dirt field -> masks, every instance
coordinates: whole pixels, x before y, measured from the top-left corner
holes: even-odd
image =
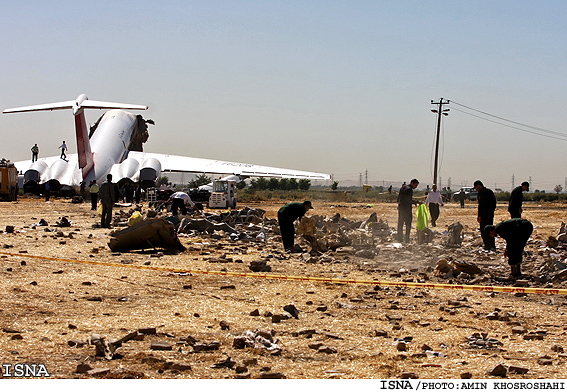
[[[188,250],[177,255],[150,251],[113,254],[107,246],[109,229],[92,228],[99,220],[87,204],[73,204],[69,199],[56,199],[47,203],[41,199],[22,198],[17,202],[0,203],[0,230],[14,225],[14,233],[0,233],[0,359],[2,364],[44,364],[52,378],[298,378],[387,378],[408,377],[431,378],[567,378],[565,363],[567,297],[563,295],[521,295],[464,291],[299,282],[170,272],[167,268],[250,273],[250,261],[265,260],[274,274],[390,281],[450,282],[432,274],[438,260],[444,258],[469,261],[478,265],[485,273],[473,283],[506,285],[509,269],[502,256],[503,240],[497,240],[499,254],[479,250],[475,203],[463,209],[452,203],[442,208],[436,232],[440,233],[456,220],[465,226],[465,242],[460,249],[445,248],[441,234],[430,244],[395,247],[390,240],[378,244],[375,258],[360,258],[343,249],[313,258],[298,254],[284,254],[276,236],[268,236],[267,243],[228,240],[223,234],[180,236]],[[562,281],[541,279],[542,266],[567,259],[565,252],[546,248],[545,242],[549,235],[556,235],[567,210],[561,205],[528,205],[523,214],[535,227],[525,260],[526,284],[533,287],[567,288]],[[329,217],[337,213],[351,220],[365,220],[373,212],[396,228],[396,204],[359,204],[337,205],[315,201],[311,213]],[[138,330],[107,359],[96,355],[95,346],[89,343],[93,334],[99,334],[109,343]],[[235,348],[235,337],[248,330],[251,337],[257,331],[272,346]],[[267,218],[274,218],[283,202],[248,205],[265,210]],[[504,204],[499,205],[495,222],[508,218]],[[487,373],[499,364],[504,365],[505,377]],[[65,215],[72,226],[60,228],[52,226]],[[42,218],[50,224],[46,227],[36,226]],[[88,264],[84,261],[113,263],[109,265]],[[471,284],[454,278],[451,283]]]

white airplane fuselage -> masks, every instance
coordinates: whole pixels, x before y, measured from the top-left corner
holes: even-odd
[[[222,174],[239,176],[240,179],[251,177],[269,177],[326,180],[330,180],[332,176],[328,174],[277,168],[265,166],[200,158],[185,157],[166,154],[148,153],[128,150],[132,140],[136,135],[140,121],[137,116],[125,110],[147,110],[148,106],[89,100],[86,95],[82,94],[74,100],[9,109],[5,109],[2,113],[10,113],[72,109],[74,117],[77,147],[77,154],[68,154],[67,161],[57,157],[40,158],[37,162],[26,161],[14,162],[17,168],[23,176],[24,189],[28,183],[30,188],[44,186],[49,183],[53,191],[65,186],[77,190],[84,184],[88,186],[93,180],[100,184],[105,181],[108,174],[112,174],[113,182],[129,181],[141,183],[143,187],[152,186],[163,171]],[[85,109],[110,109],[103,115],[90,139],[84,112]]]
[[[107,174],[111,172],[112,168],[116,164],[122,163],[127,155],[130,142],[136,126],[136,116],[123,110],[113,109],[104,114],[99,124],[90,141],[93,157],[93,169],[86,176],[84,180],[88,185],[92,179],[100,183],[104,181]]]

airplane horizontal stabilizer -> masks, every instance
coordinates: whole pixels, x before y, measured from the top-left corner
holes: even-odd
[[[84,101],[79,105],[83,108],[102,109],[116,109],[137,110],[147,110],[149,106],[129,104],[99,101],[89,100],[88,99]]]
[[[149,106],[130,104],[99,101],[90,100],[83,94],[73,101],[68,101],[53,103],[6,109],[1,113],[31,112],[32,111],[45,111],[69,109],[74,109],[75,114],[81,110],[79,109],[115,109],[138,110],[147,110]]]
[[[58,110],[69,109],[73,108],[75,101],[66,101],[62,102],[37,105],[22,107],[6,109],[1,113],[9,113],[24,112],[39,111]]]

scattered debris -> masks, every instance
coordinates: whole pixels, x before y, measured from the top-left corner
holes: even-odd
[[[161,248],[179,251],[184,251],[185,247],[180,242],[176,234],[174,225],[164,219],[147,220],[137,225],[117,232],[111,233],[111,238],[108,244],[110,248],[113,252],[124,252],[134,250],[153,248],[154,249]]]
[[[281,354],[281,348],[278,346],[277,341],[273,336],[271,332],[260,329],[254,331],[249,330],[245,331],[239,335],[235,336],[233,342],[233,347],[237,349],[242,349],[246,347],[250,347],[264,349],[271,355],[277,355]]]

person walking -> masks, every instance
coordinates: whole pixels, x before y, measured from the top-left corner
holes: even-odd
[[[494,238],[485,232],[485,227],[488,225],[493,225],[496,206],[496,199],[492,190],[485,187],[481,181],[478,180],[474,182],[474,187],[478,194],[478,209],[477,220],[479,224],[485,250],[496,250]]]
[[[288,203],[279,209],[278,214],[278,221],[282,238],[283,245],[286,252],[301,252],[300,247],[295,247],[294,242],[295,231],[294,228],[294,221],[302,218],[309,209],[313,209],[311,202],[306,199],[303,203],[295,202]]]
[[[508,211],[510,214],[511,218],[521,218],[523,199],[523,192],[529,191],[529,182],[523,182],[520,186],[514,188],[511,194],[509,202]]]
[[[37,145],[38,144],[33,144],[35,145],[31,148],[32,156],[32,163],[38,160],[39,149]]]
[[[89,191],[91,200],[91,210],[96,210],[98,201],[98,193],[100,189],[99,185],[97,184],[95,180],[92,180],[89,187]]]
[[[112,217],[112,212],[113,206],[117,199],[117,194],[115,184],[112,183],[112,175],[108,173],[107,180],[100,186],[99,195],[102,206],[101,223],[101,227],[106,228],[110,228],[111,221]]]
[[[187,210],[186,205],[189,204],[191,205],[193,209],[196,209],[195,203],[193,202],[188,194],[180,191],[181,192],[174,192],[167,201],[172,203],[171,208],[171,212],[175,217],[179,208],[182,215],[187,215]]]
[[[410,236],[412,217],[412,205],[417,204],[413,199],[413,190],[417,188],[419,181],[416,179],[412,179],[409,185],[404,182],[399,191],[398,198],[398,219],[397,232],[398,242],[409,242]],[[406,228],[405,237],[403,232],[404,224]]]
[[[441,193],[437,189],[436,184],[433,184],[431,190],[427,195],[425,202],[428,207],[430,212],[431,218],[432,227],[436,227],[436,222],[439,217],[440,213],[440,206],[444,206]]]
[[[66,157],[67,146],[64,140],[63,142],[59,147],[60,150],[61,148],[61,153],[60,158],[64,160],[66,160],[67,156]]]
[[[508,257],[508,263],[511,268],[511,273],[514,278],[517,278],[521,276],[521,266],[524,248],[533,231],[533,227],[532,223],[525,219],[519,218],[514,218],[500,222],[497,226],[492,225],[486,225],[485,230],[493,239],[498,235],[506,241],[506,249],[503,256]]]

